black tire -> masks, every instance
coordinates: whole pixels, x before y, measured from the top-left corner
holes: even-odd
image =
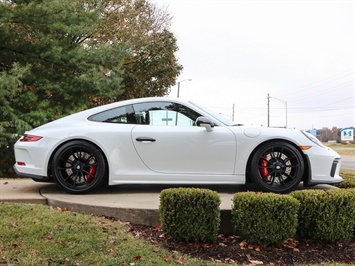
[[[249,171],[252,182],[258,186],[262,191],[278,193],[286,193],[296,188],[302,179],[305,167],[303,157],[297,148],[287,142],[281,141],[272,141],[264,144],[257,148],[252,157],[249,166]]]
[[[91,192],[101,187],[106,182],[107,165],[104,157],[101,151],[94,145],[88,142],[79,140],[69,142],[60,147],[54,154],[51,165],[51,172],[57,183],[67,191],[67,192],[75,194],[82,194]]]

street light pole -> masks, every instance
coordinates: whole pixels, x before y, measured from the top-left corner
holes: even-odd
[[[178,81],[178,87],[177,94],[177,98],[179,98],[180,92],[180,83],[186,81],[192,81],[192,79],[183,79],[185,80]]]

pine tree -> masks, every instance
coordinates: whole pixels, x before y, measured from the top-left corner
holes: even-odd
[[[71,113],[87,108],[96,99],[114,100],[122,91],[122,64],[127,54],[124,46],[115,44],[95,45],[90,41],[91,35],[97,28],[100,22],[103,8],[100,1],[61,0],[49,1],[0,1],[0,104],[0,142],[1,152],[0,171],[8,171],[14,162],[13,155],[13,145],[18,135],[29,129]]]

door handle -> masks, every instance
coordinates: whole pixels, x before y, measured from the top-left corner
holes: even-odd
[[[155,142],[156,140],[156,139],[149,137],[138,137],[137,136],[136,141],[143,142]]]

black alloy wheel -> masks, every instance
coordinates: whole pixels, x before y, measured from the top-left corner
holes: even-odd
[[[100,150],[94,145],[88,142],[79,140],[69,142],[60,147],[54,154],[51,165],[51,171],[57,183],[67,191],[74,194],[81,194],[90,192],[97,189],[103,185],[107,179],[106,176],[107,168],[105,159]]]
[[[299,150],[289,143],[282,141],[275,141],[266,143],[257,148],[252,158],[249,166],[249,170],[252,180],[262,191],[278,193],[286,193],[296,188],[302,179],[305,167],[303,158]]]

